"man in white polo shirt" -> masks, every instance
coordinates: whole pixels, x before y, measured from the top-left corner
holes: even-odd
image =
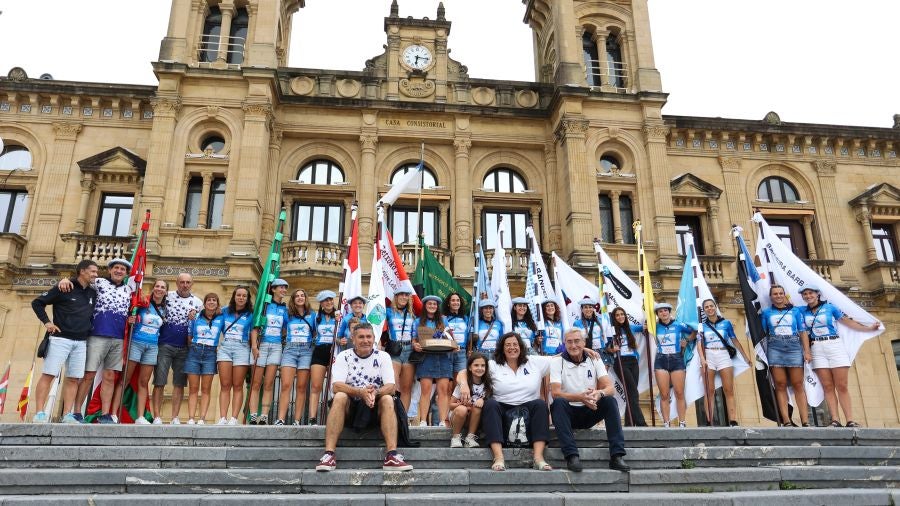
[[[580,329],[574,328],[566,332],[564,338],[565,351],[560,356],[554,357],[550,369],[550,384],[553,401],[551,411],[558,439],[569,470],[576,472],[582,472],[582,466],[572,429],[587,429],[604,420],[608,439],[610,456],[609,467],[614,470],[629,471],[630,467],[624,462],[624,438],[612,381],[608,376],[602,361],[589,358],[584,352],[585,341]]]

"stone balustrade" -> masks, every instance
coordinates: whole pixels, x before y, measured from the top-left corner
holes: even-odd
[[[302,271],[316,271],[322,273],[341,273],[346,246],[332,243],[313,241],[290,241],[282,244],[281,267],[282,272],[289,273],[296,273]]]
[[[64,234],[60,236],[63,242],[67,244],[69,252],[65,257],[69,263],[75,263],[84,259],[91,259],[103,267],[112,259],[129,257],[135,241],[134,236],[110,236],[88,235],[74,233],[70,234]]]

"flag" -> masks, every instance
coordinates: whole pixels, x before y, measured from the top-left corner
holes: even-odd
[[[270,283],[277,278],[280,272],[280,263],[281,245],[283,238],[282,228],[286,219],[286,210],[282,209],[279,215],[278,221],[276,225],[272,242],[268,256],[258,283],[258,290],[254,306],[253,327],[261,327],[265,325],[265,312],[267,303],[271,301],[271,294],[268,294]]]
[[[458,293],[462,300],[461,315],[467,311],[472,301],[471,296],[436,259],[421,236],[419,242],[422,253],[421,259],[417,262],[416,271],[413,284],[419,297],[430,295],[437,295],[444,301],[452,293]]]
[[[44,406],[41,410],[47,413],[51,413],[54,405],[56,401],[58,394],[58,390],[60,378],[58,374],[54,379],[50,390],[48,394],[47,400]]]
[[[598,266],[598,287],[599,319],[604,340],[608,344],[614,335],[614,330],[611,323],[609,311],[608,300],[605,291],[604,271],[599,248],[599,241],[595,240],[595,251],[597,254]],[[616,366],[621,366],[621,357],[619,356],[616,364],[607,368],[608,373],[613,383],[617,399],[620,416],[624,416],[628,407],[627,394],[623,381],[621,380],[617,371],[621,372],[621,367],[618,370]]]
[[[564,329],[570,328],[570,319],[567,305],[572,300],[568,300],[566,295],[563,291],[562,287],[560,265],[565,265],[561,258],[557,256],[555,252],[551,252],[551,260],[554,277],[554,285],[555,287],[553,300],[556,302],[560,310],[561,321]]]
[[[30,394],[30,390],[34,369],[34,362],[28,374],[19,399],[18,406],[18,411],[20,416],[20,420],[24,421],[27,412]]]
[[[738,253],[737,266],[739,282],[746,320],[746,331],[755,350],[755,377],[762,415],[769,420],[780,422],[777,406],[768,372],[768,367],[765,355],[765,334],[760,317],[761,306],[760,299],[756,290],[757,285],[762,281],[746,245],[741,235],[742,229],[736,225],[732,231],[737,243]]]
[[[530,240],[528,241],[529,249],[529,264],[527,273],[525,298],[529,300],[532,313],[541,331],[543,328],[543,317],[540,303],[544,300],[554,298],[555,291],[543,259],[537,239],[533,228],[530,224],[526,229],[526,235]]]
[[[414,288],[407,274],[383,216],[383,208],[379,207],[378,215],[380,234],[377,246],[381,263],[381,269],[384,286],[384,294],[388,306],[393,298],[397,290],[403,288],[411,293],[411,306],[415,314],[421,314],[422,306],[421,299],[415,293]]]
[[[420,161],[419,165],[396,180],[389,191],[376,203],[376,206],[385,205],[393,205],[400,196],[405,193],[420,193],[423,185],[424,167],[424,161]]]
[[[472,342],[477,342],[477,324],[479,316],[479,310],[478,305],[481,300],[487,298],[493,299],[493,295],[490,289],[490,280],[487,270],[487,265],[481,241],[479,238],[476,242],[478,250],[476,256],[475,277],[473,281],[473,296],[470,313],[470,333],[474,336]]]
[[[3,376],[2,380],[0,380],[0,413],[1,415],[4,411],[7,396],[10,372],[11,366],[11,362],[9,362],[6,371]]]
[[[357,205],[353,204],[351,212],[352,220],[350,239],[346,257],[343,262],[344,272],[344,279],[340,286],[342,311],[345,316],[351,313],[349,301],[362,296],[362,275],[359,252],[358,222],[357,213]]]
[[[597,298],[599,288],[593,283],[585,278],[562,260],[554,251],[552,255],[556,277],[556,281],[557,287],[562,293],[565,298],[561,305],[561,309],[569,322],[574,322],[581,318],[581,312],[580,301],[586,298]],[[567,329],[571,327],[567,324],[563,326]]]
[[[506,258],[505,251],[502,245],[503,231],[503,224],[501,219],[493,256],[491,264],[492,264],[491,282],[490,287],[494,297],[495,306],[495,317],[503,324],[503,328],[507,331],[512,330],[511,308],[512,308],[510,292],[508,287]]]
[[[383,332],[386,318],[386,298],[383,279],[381,255],[382,251],[379,245],[381,239],[382,229],[379,225],[376,234],[375,245],[370,274],[370,279],[368,297],[365,312],[367,321],[372,325],[375,336],[375,343],[380,342],[381,336]],[[383,213],[383,209],[378,207],[378,221],[382,221]]]
[[[643,296],[643,310],[646,319],[645,323],[648,334],[654,336],[656,335],[656,318],[654,309],[655,301],[648,263],[643,245],[641,234],[642,227],[639,220],[634,226],[638,248],[638,255],[641,284],[641,288]]]

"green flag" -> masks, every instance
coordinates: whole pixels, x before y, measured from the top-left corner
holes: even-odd
[[[444,300],[452,293],[457,293],[461,296],[463,304],[460,313],[465,313],[471,302],[471,296],[453,277],[433,255],[424,240],[420,238],[421,256],[417,264],[413,285],[419,296],[435,295]]]

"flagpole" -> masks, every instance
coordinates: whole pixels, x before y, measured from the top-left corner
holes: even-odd
[[[119,385],[120,391],[119,401],[116,410],[116,419],[121,422],[124,392],[126,383],[131,378],[126,378],[127,365],[129,359],[132,342],[131,338],[134,326],[134,322],[127,322],[123,338],[125,342],[123,349],[123,366]],[[134,264],[139,250],[143,244],[145,248],[151,212],[149,208],[145,212],[145,219],[141,226],[141,231],[137,238],[136,246],[132,252],[130,263],[134,270]],[[138,304],[142,301],[134,300],[133,294],[131,307],[129,312],[132,317],[137,314]],[[135,288],[140,294],[140,286]],[[132,373],[132,375],[139,370],[135,369]],[[129,272],[129,277],[133,274]]]
[[[601,255],[597,250],[598,282],[598,291],[599,297],[598,301],[601,305],[601,317],[605,314],[608,319],[608,306],[606,300],[605,290],[604,286],[605,282],[605,272]],[[618,375],[622,385],[622,389],[626,404],[626,409],[630,423],[633,425],[634,421],[631,404],[628,395],[627,387],[624,378],[624,368],[621,357],[620,351],[616,351],[615,356],[619,369]],[[608,323],[613,326],[613,334],[612,338],[618,340],[616,344],[621,347],[620,336],[615,331],[615,326],[613,321]],[[600,242],[598,238],[594,238],[594,243],[598,248]],[[629,325],[627,318],[625,324]]]
[[[650,333],[648,331],[649,326],[645,323],[643,333],[644,333],[647,350],[649,393],[651,400],[651,426],[655,426],[655,410],[653,406],[652,398],[653,394],[653,365],[651,355]],[[638,247],[638,263],[639,285],[644,291],[644,271],[642,261],[646,260],[643,247],[642,230],[641,222],[638,220],[632,225],[636,232]],[[648,310],[652,312],[654,308],[648,308],[644,307],[645,314],[645,318],[649,317]],[[644,298],[644,306],[646,306],[646,295]]]
[[[478,252],[474,254],[475,260],[474,265],[473,288],[473,296],[471,306],[469,309],[470,316],[469,329],[469,337],[467,347],[470,354],[474,347],[473,344],[477,341],[478,337],[477,327],[479,315],[479,303],[481,299],[481,295],[479,287],[479,283],[481,263],[480,259],[481,243],[480,235],[475,241],[475,246],[478,248]]]
[[[701,307],[704,302],[700,301],[700,307],[695,308],[698,318],[698,338],[701,342],[700,350],[702,351],[702,359],[705,364],[701,368],[701,377],[704,389],[704,395],[707,424],[711,427],[713,424],[713,414],[712,412],[714,404],[712,399],[715,394],[715,388],[711,396],[709,393],[708,364],[706,361],[707,354],[706,345],[706,339],[700,336],[699,330],[702,328],[704,316]],[[695,293],[695,299],[699,301],[699,288],[697,284],[697,274],[694,262],[700,263],[697,257],[692,235],[688,233],[689,243],[689,251],[692,259],[691,263],[693,286]],[[696,341],[694,345],[696,349]]]
[[[419,243],[418,239],[423,236],[422,209],[421,211],[422,193],[424,185],[424,155],[425,143],[423,138],[421,145],[420,162],[416,170],[422,171],[419,181],[418,201],[417,206],[417,237],[415,242],[414,255],[414,259],[417,267],[419,260]]]

